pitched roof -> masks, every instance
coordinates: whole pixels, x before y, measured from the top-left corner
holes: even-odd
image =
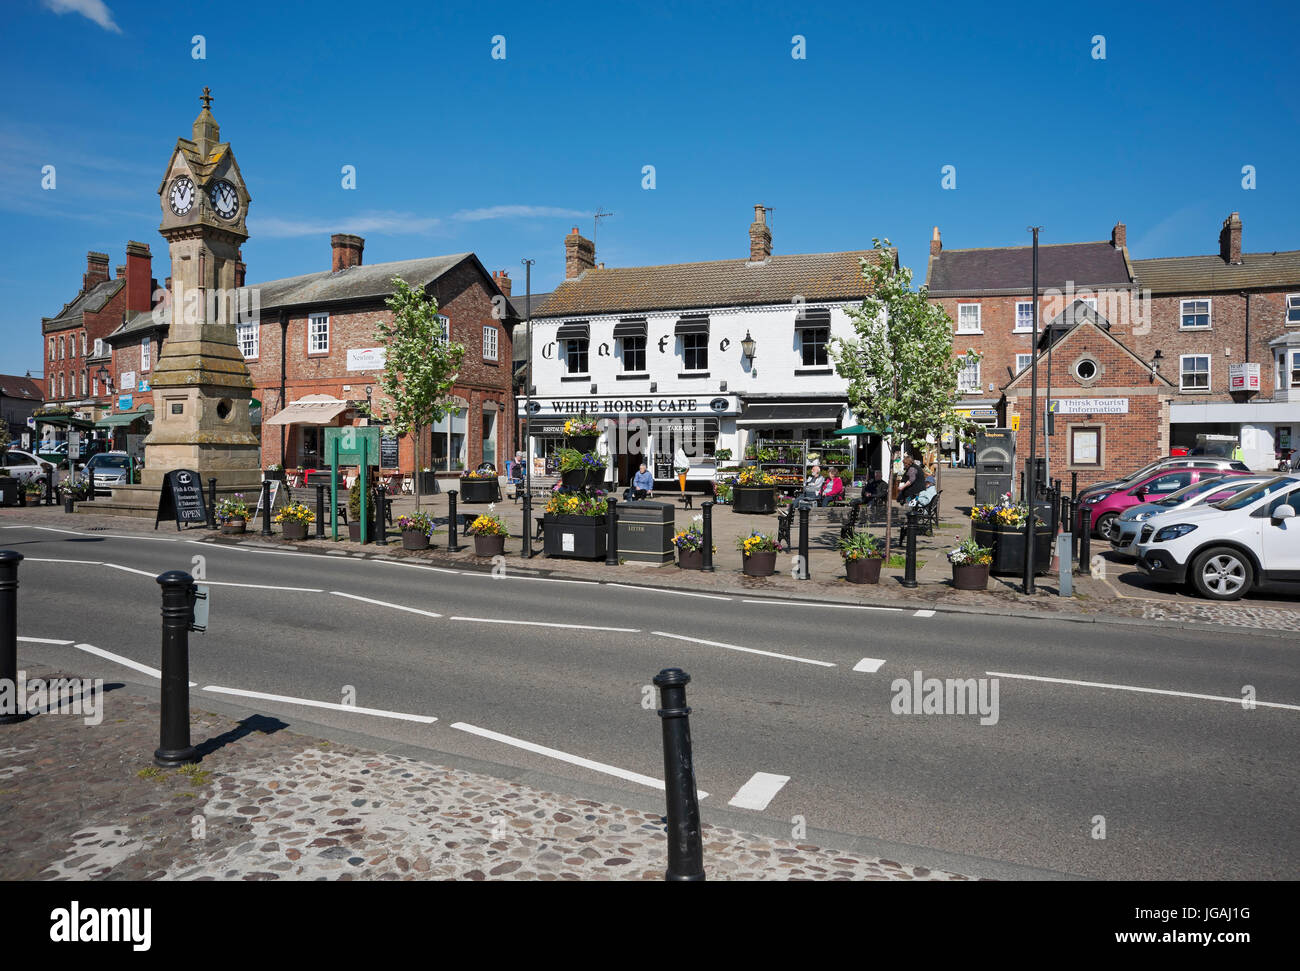
[[[1147,368],[1148,364],[1109,330],[1109,321],[1094,312],[1078,313],[1075,317],[1075,325],[1067,331],[1055,342],[1054,346],[1061,349],[1086,328],[1096,331],[1108,340],[1115,348],[1142,367]],[[1015,387],[1023,385],[1032,381],[1029,367],[1025,367],[1013,376],[1001,389],[1005,395]],[[1175,385],[1163,375],[1152,372],[1152,384],[1159,382],[1166,388],[1173,389]],[[1037,353],[1040,358],[1047,352],[1041,345]],[[1062,349],[1055,352],[1061,354]]]
[[[514,295],[508,298],[512,310],[519,320],[512,329],[512,360],[516,363],[525,361],[527,354],[526,331],[525,295]],[[540,316],[552,292],[531,294],[531,312],[533,317]]]
[[[1227,264],[1219,254],[1200,256],[1176,257],[1135,260],[1133,264],[1139,285],[1155,293],[1233,291],[1242,289],[1300,287],[1300,250],[1267,253],[1243,253],[1241,265]]]
[[[247,285],[247,289],[259,290],[260,311],[276,308],[386,297],[393,292],[392,277],[399,276],[414,286],[424,287],[468,259],[479,262],[474,254],[469,252],[444,256],[353,266],[336,272],[325,271]],[[492,279],[479,263],[479,268],[487,279]]]
[[[927,285],[932,295],[967,294],[995,291],[1026,294],[1033,288],[1032,246],[941,250],[930,262],[927,274]],[[1076,289],[1130,287],[1131,279],[1124,251],[1105,241],[1093,242],[1039,245],[1039,289],[1053,288],[1062,289],[1071,282]]]
[[[43,403],[44,397],[43,388],[38,380],[27,377],[0,374],[0,397],[31,400]]]
[[[99,312],[126,283],[125,277],[100,282],[90,289],[80,293],[53,317],[43,319],[43,330],[56,330],[75,325],[86,312]]]
[[[164,329],[168,327],[168,321],[165,315],[162,323],[155,321],[153,315],[153,311],[137,311],[130,314],[124,323],[118,327],[105,338],[105,342],[111,346],[127,338],[136,336],[144,332],[155,329]]]
[[[628,312],[641,312],[787,303],[799,295],[807,301],[860,300],[868,293],[859,262],[874,255],[874,250],[773,256],[760,264],[741,259],[641,267],[588,269],[577,279],[566,280],[552,292],[541,314],[534,308],[533,318]],[[890,250],[892,258],[897,261],[897,250]]]

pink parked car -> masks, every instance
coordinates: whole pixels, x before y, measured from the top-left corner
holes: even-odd
[[[1124,484],[1112,490],[1103,490],[1082,498],[1080,504],[1080,528],[1083,510],[1091,510],[1092,533],[1110,541],[1118,536],[1113,535],[1120,516],[1126,510],[1137,504],[1154,501],[1205,479],[1249,474],[1241,471],[1191,467],[1174,467],[1156,471],[1134,482]]]

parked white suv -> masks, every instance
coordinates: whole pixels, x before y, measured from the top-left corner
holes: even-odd
[[[1261,586],[1277,586],[1300,594],[1300,475],[1279,475],[1226,499],[1213,503],[1157,514],[1143,524],[1135,550],[1139,569],[1154,579],[1192,585],[1200,595],[1217,600],[1234,600]]]

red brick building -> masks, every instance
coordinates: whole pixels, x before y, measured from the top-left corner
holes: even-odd
[[[109,257],[105,253],[89,252],[81,290],[55,316],[42,319],[42,358],[45,362],[46,402],[84,410],[87,418],[98,417],[96,409],[102,411],[111,405],[112,390],[104,384],[98,372],[101,366],[107,368],[116,387],[118,370],[110,365],[110,355],[106,340],[128,318],[151,309],[157,284],[151,274],[151,254],[148,245],[129,241],[126,247],[126,263],[117,267],[116,277],[109,278]]]
[[[265,425],[284,408],[309,395],[327,395],[351,406],[329,419],[331,424],[362,423],[368,399],[376,415],[383,413],[379,383],[385,355],[374,335],[380,320],[392,320],[384,301],[393,293],[391,281],[396,276],[434,296],[450,338],[467,348],[453,391],[458,409],[434,429],[424,429],[420,465],[451,473],[489,460],[501,471],[514,448],[511,373],[513,316],[508,303],[510,282],[505,273],[489,274],[473,253],[363,265],[364,239],[339,233],[332,237],[330,269],[289,278],[248,285],[260,314],[255,322],[237,325],[238,341],[256,385],[254,396],[262,405],[262,452],[264,467],[282,462],[289,469],[323,466],[323,426],[314,424]],[[399,470],[409,474],[416,470],[414,444],[408,435],[399,442]]]

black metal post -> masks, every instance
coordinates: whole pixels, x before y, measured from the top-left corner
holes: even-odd
[[[53,468],[46,474],[45,481],[45,490],[44,505],[49,506],[54,504],[53,480],[56,473]]]
[[[1028,498],[1025,493],[1025,476],[1024,472],[1020,472],[1020,483],[1019,494],[1021,501],[1028,501]]]
[[[195,585],[191,575],[182,571],[167,571],[156,578],[162,589],[162,621],[160,714],[160,745],[154,754],[154,763],[161,767],[170,768],[198,762],[199,758],[190,741],[189,702],[189,667],[188,634],[193,615]]]
[[[1056,536],[1059,528],[1060,520],[1059,516],[1060,510],[1060,480],[1054,480],[1049,499],[1051,516],[1050,525],[1050,531],[1053,538]]]
[[[0,713],[0,724],[11,724],[24,720],[27,716],[22,699],[18,695],[17,632],[17,611],[18,567],[24,556],[17,551],[0,550],[0,684],[8,687],[14,700],[14,710]]]
[[[1038,317],[1039,281],[1039,227],[1031,227],[1033,239],[1032,250],[1032,277],[1033,289],[1032,312],[1033,334],[1031,374],[1031,397],[1029,413],[1030,451],[1025,474],[1027,479],[1029,511],[1026,528],[1026,542],[1022,589],[1025,594],[1034,593],[1035,575],[1034,553],[1035,549],[1035,527],[1034,504],[1038,490],[1036,456],[1038,420],[1038,378],[1039,340]]]
[[[657,712],[661,719],[664,756],[668,847],[668,865],[664,876],[667,881],[704,881],[702,842],[697,790],[694,773],[689,725],[690,708],[686,706],[685,687],[691,680],[688,674],[677,668],[662,669],[652,682],[660,689],[661,708]]]
[[[606,525],[607,531],[607,548],[605,562],[607,566],[619,566],[617,499],[610,495],[607,499]]]
[[[324,539],[325,535],[324,528],[324,510],[325,506],[324,495],[326,486],[318,483],[316,486],[316,522],[315,539]]]
[[[809,508],[807,503],[802,503],[799,507],[798,513],[799,519],[798,525],[799,533],[798,545],[800,562],[798,575],[797,579],[810,579],[809,558]]]
[[[906,517],[907,540],[906,546],[905,571],[902,586],[909,589],[918,587],[916,576],[916,545],[917,523],[917,513],[915,509],[908,509]]]
[[[1078,473],[1076,471],[1071,473],[1071,502],[1077,504],[1078,494]]]
[[[208,529],[217,529],[216,517],[217,495],[216,489],[217,479],[211,476],[208,481],[208,497],[207,520],[206,524]]]
[[[266,536],[272,535],[272,531],[270,523],[271,484],[269,479],[262,480],[262,520],[261,535]]]
[[[388,545],[388,540],[386,530],[386,487],[380,482],[376,488],[376,502],[375,541],[377,545]]]
[[[534,528],[531,497],[530,493],[526,491],[523,500],[523,516],[521,556],[526,559],[533,557],[532,542]]]
[[[63,500],[64,510],[65,514],[70,514],[75,512],[74,500],[70,483],[68,488],[64,491]]]
[[[449,513],[448,518],[448,537],[447,548],[449,552],[458,552],[463,548],[458,542],[457,496],[458,490],[448,490]]]
[[[93,470],[85,469],[86,483],[86,501],[95,501],[95,494],[94,475]]]
[[[716,572],[713,560],[712,524],[712,511],[715,504],[714,500],[705,500],[702,505],[702,572]]]
[[[1089,571],[1091,556],[1090,550],[1091,528],[1091,508],[1085,507],[1081,513],[1081,520],[1079,532],[1079,549],[1077,563],[1077,571],[1082,574]]]

